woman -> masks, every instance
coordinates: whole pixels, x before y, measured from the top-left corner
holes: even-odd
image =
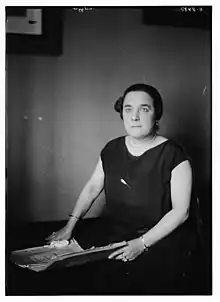
[[[159,93],[154,87],[144,84],[136,84],[127,88],[122,97],[115,103],[115,110],[119,112],[128,135],[111,140],[102,150],[96,169],[80,195],[73,212],[66,226],[62,229],[48,237],[48,241],[69,239],[78,220],[84,216],[104,188],[106,200],[105,218],[107,222],[106,235],[102,243],[109,243],[126,240],[128,245],[112,253],[108,258],[120,261],[123,265],[108,260],[110,270],[103,269],[103,273],[108,276],[108,283],[112,285],[112,293],[126,293],[126,291],[133,293],[171,293],[175,292],[174,284],[182,272],[182,258],[184,251],[190,250],[193,240],[191,207],[192,201],[192,170],[190,162],[182,148],[174,142],[157,134],[158,124],[163,112],[162,98]],[[121,284],[114,284],[115,268],[121,277]]]

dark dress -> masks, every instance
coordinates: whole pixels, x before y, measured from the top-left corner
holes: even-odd
[[[185,160],[190,160],[183,149],[178,144],[171,140],[168,140],[153,148],[145,152],[140,156],[134,156],[129,153],[125,143],[125,137],[119,137],[109,142],[101,152],[101,158],[105,175],[105,184],[106,208],[103,215],[108,222],[105,234],[105,240],[101,243],[108,243],[123,240],[127,240],[138,237],[157,224],[162,217],[172,209],[171,198],[170,183],[172,170]],[[149,249],[149,251],[142,254],[133,261],[126,263],[119,261],[113,261],[109,264],[110,270],[105,269],[105,278],[111,280],[107,283],[112,285],[112,292],[124,293],[128,292],[137,294],[174,293],[177,289],[176,285],[182,277],[185,263],[185,256],[187,252],[193,249],[196,241],[196,229],[193,210],[195,199],[192,194],[191,206],[188,220],[174,231]],[[121,282],[114,282],[114,277],[121,275]]]
[[[114,221],[115,226],[118,226],[119,236],[121,232],[124,236],[129,237],[136,232],[145,232],[159,222],[164,215],[172,209],[170,188],[171,174],[174,168],[184,161],[189,159],[183,149],[173,141],[168,140],[146,151],[140,156],[134,156],[129,152],[125,143],[125,137],[120,137],[109,142],[101,152],[101,156],[105,177],[105,182],[104,186],[105,190],[106,204],[105,215]]]

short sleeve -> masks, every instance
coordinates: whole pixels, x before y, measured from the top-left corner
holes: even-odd
[[[100,156],[103,164],[105,162],[106,156],[108,156],[109,151],[108,153],[108,151],[110,142],[106,143],[106,144],[103,148],[100,153]]]
[[[172,170],[180,164],[185,161],[188,160],[190,161],[190,159],[183,147],[175,143],[174,143],[172,147],[173,151],[172,158],[171,170]]]
[[[107,167],[111,165],[114,160],[115,162],[115,160],[117,157],[119,161],[118,152],[119,148],[122,141],[122,137],[118,137],[118,138],[110,140],[109,143],[108,141],[102,150],[101,149],[100,156],[104,170],[105,172],[107,168]]]
[[[100,153],[100,156],[104,170],[105,171],[107,166],[110,161],[111,163],[111,158],[113,153],[113,149],[114,141],[112,140],[108,142],[107,142],[105,146],[103,148]]]
[[[104,158],[106,146],[103,146],[105,147],[101,150],[100,155],[102,162],[103,163],[104,162]]]
[[[100,153],[100,157],[102,162],[102,166],[104,171],[106,170],[106,151],[108,143],[103,147],[103,148]]]

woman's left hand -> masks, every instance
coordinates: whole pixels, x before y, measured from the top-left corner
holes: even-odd
[[[135,259],[141,254],[143,253],[145,248],[143,242],[141,238],[137,238],[127,242],[127,246],[124,247],[112,253],[108,258],[111,259],[120,260],[125,262],[134,260]]]

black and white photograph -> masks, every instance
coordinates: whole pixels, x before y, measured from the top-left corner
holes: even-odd
[[[212,140],[212,17],[214,12],[212,5],[150,6],[145,6],[5,6],[5,243],[5,296],[12,296],[189,296],[213,296],[213,254]]]

